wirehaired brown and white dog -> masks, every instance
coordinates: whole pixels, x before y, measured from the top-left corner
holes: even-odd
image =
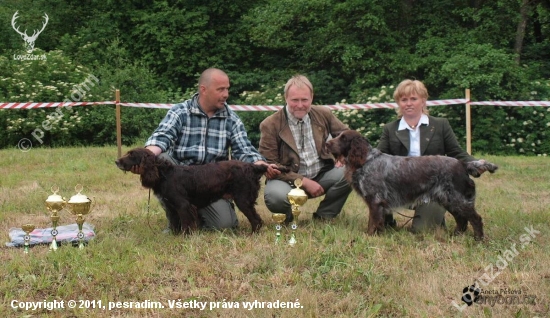
[[[129,151],[122,157],[115,161],[118,168],[124,171],[131,171],[133,166],[139,166],[142,186],[153,190],[164,209],[172,232],[176,234],[183,232],[187,234],[198,227],[199,217],[196,210],[205,207],[222,198],[232,198],[237,206],[249,220],[254,233],[262,227],[262,220],[255,208],[255,204],[260,188],[260,178],[267,170],[267,165],[258,165],[235,160],[224,161],[202,165],[186,166],[175,165],[167,160],[158,157],[152,152],[145,148],[136,148]],[[286,172],[282,166],[279,170]]]
[[[327,148],[337,160],[344,160],[346,165],[346,177],[354,189],[367,204],[370,211],[368,229],[367,234],[372,235],[383,230],[384,226],[384,215],[392,213],[392,209],[409,204],[432,201],[438,203],[444,207],[452,214],[456,222],[455,234],[460,234],[466,231],[468,222],[473,226],[475,240],[482,240],[484,236],[482,219],[475,209],[475,183],[469,176],[478,177],[485,171],[494,172],[499,168],[495,165],[484,160],[464,163],[454,158],[443,156],[402,157],[385,154],[370,145],[367,139],[357,132],[352,130],[342,132],[338,137],[327,142]]]

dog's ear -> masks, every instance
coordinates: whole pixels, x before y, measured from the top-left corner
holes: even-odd
[[[366,140],[360,137],[354,137],[350,142],[350,149],[347,158],[347,164],[356,169],[362,167],[366,163],[366,159],[368,152],[368,148]]]
[[[155,186],[159,179],[159,175],[157,166],[155,164],[155,159],[156,159],[154,154],[146,154],[142,159],[140,164],[141,178],[142,184],[144,187],[151,188]]]

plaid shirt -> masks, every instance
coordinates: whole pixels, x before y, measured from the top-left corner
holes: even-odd
[[[236,113],[229,109],[227,103],[223,109],[219,110],[210,118],[201,110],[198,101],[198,93],[191,98],[182,103],[173,106],[147,141],[145,146],[155,145],[161,148],[163,152],[168,151],[169,155],[181,164],[186,165],[194,165],[229,160],[229,149],[231,149],[231,158],[252,163],[264,159],[249,141],[244,125]]]
[[[300,160],[299,174],[311,179],[317,176],[323,165],[317,153],[312,132],[311,120],[308,113],[302,120],[299,120],[292,115],[287,108],[289,127],[292,133],[298,149]]]

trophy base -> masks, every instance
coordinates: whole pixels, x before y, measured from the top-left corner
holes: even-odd
[[[54,238],[51,243],[49,249],[51,251],[57,251],[58,247],[58,245],[56,239]]]
[[[290,246],[294,246],[297,242],[294,236],[294,234],[290,239],[288,243]]]

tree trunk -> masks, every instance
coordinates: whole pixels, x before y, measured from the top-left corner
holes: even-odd
[[[521,55],[523,46],[523,42],[525,35],[525,31],[527,23],[529,11],[530,11],[529,0],[522,0],[522,4],[520,8],[520,19],[518,22],[516,33],[514,48],[514,51],[516,55],[516,63],[519,64],[521,59]]]

